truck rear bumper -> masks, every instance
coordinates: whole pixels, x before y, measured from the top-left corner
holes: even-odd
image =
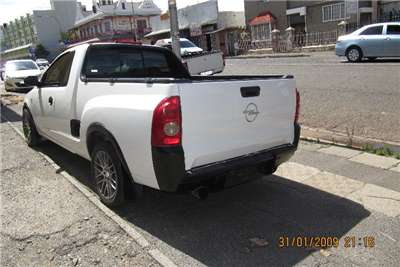
[[[202,185],[202,183],[210,181],[214,177],[225,174],[229,172],[236,171],[252,167],[271,167],[271,169],[290,159],[296,150],[298,145],[300,134],[300,126],[295,123],[294,132],[294,140],[292,144],[287,144],[261,151],[226,160],[221,161],[193,168],[189,170],[185,170],[184,159],[184,153],[181,146],[164,148],[162,147],[152,147],[153,164],[159,187],[161,191],[175,192],[179,191],[180,187],[187,184]]]

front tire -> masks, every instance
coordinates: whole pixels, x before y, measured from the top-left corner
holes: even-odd
[[[124,188],[126,179],[121,162],[114,149],[110,143],[104,142],[95,145],[91,155],[91,170],[95,188],[97,193],[104,204],[110,207],[114,207],[119,206],[125,202],[125,190]]]
[[[351,47],[347,50],[346,55],[346,56],[349,62],[360,62],[362,58],[362,52],[360,48],[356,47]]]
[[[23,125],[23,132],[25,139],[25,140],[29,147],[33,147],[37,146],[40,142],[41,138],[36,129],[32,116],[30,112],[27,108],[24,108],[23,111],[22,121]]]

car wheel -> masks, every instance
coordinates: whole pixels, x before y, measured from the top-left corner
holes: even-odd
[[[92,152],[91,159],[91,169],[96,191],[103,203],[110,207],[115,207],[121,205],[125,200],[124,181],[125,183],[125,173],[123,170],[121,162],[114,149],[110,143],[103,142],[96,145]]]
[[[376,60],[377,57],[368,57],[369,62],[370,61],[372,61]]]
[[[23,129],[23,133],[27,144],[31,147],[37,146],[40,142],[41,138],[37,131],[32,117],[30,111],[26,108],[24,108],[23,111],[22,125]]]
[[[349,62],[357,62],[361,61],[362,57],[362,52],[360,48],[356,47],[352,47],[348,49],[346,53],[346,56]]]

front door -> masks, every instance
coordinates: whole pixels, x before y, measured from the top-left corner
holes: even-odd
[[[365,57],[374,57],[383,56],[384,46],[384,40],[385,36],[383,34],[383,25],[378,25],[380,26],[373,26],[366,29],[364,31],[360,33],[359,38],[359,44],[362,50],[364,58]]]
[[[400,57],[400,24],[388,24],[386,30],[386,32],[384,44],[385,55],[389,57]]]
[[[42,84],[39,90],[40,112],[40,127],[49,138],[54,139],[65,145],[69,145],[67,141],[71,139],[70,116],[74,82],[69,78],[73,59],[74,57],[74,52],[67,52],[56,60],[43,75]]]

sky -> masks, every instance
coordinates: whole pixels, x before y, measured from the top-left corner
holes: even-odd
[[[50,0],[0,0],[0,23],[2,24],[18,17],[27,13],[32,13],[32,10],[37,10],[50,9]],[[219,10],[224,11],[234,11],[243,10],[244,6],[243,1],[245,0],[218,0]],[[176,0],[179,8],[189,5],[205,1],[206,0]],[[168,0],[153,0],[162,10],[166,10],[168,7]],[[81,3],[86,5],[89,10],[92,5],[92,0],[80,0]],[[131,0],[127,0],[128,2]]]

